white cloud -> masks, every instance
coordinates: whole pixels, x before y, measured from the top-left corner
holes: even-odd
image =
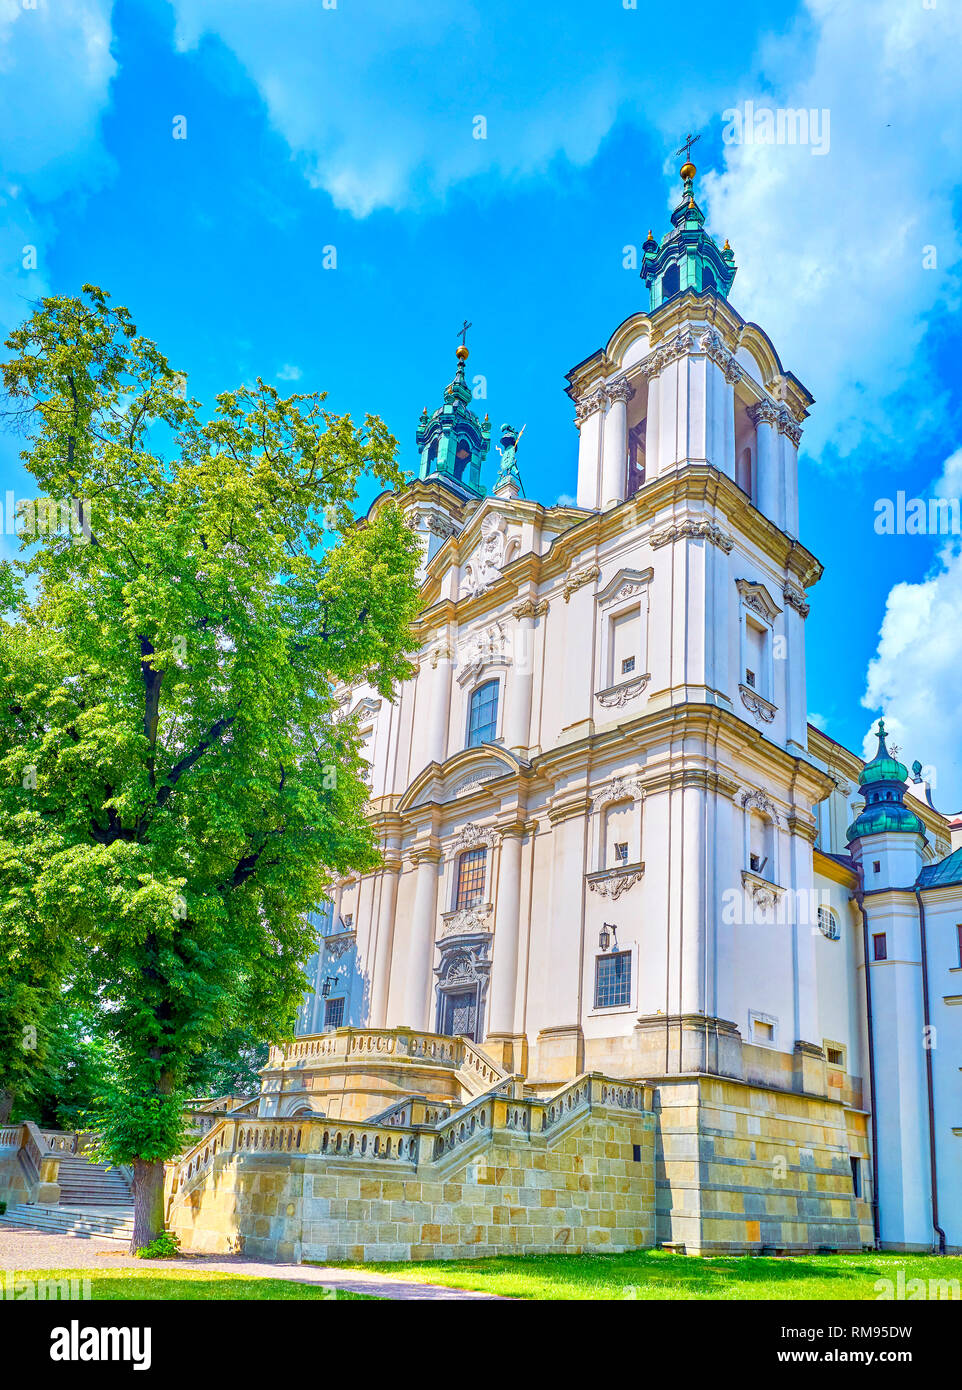
[[[295,382],[300,380],[303,374],[301,368],[293,364],[285,363],[276,371],[275,375],[277,380],[285,382]]]
[[[25,8],[20,0],[0,0],[0,126],[4,133],[2,161],[6,176],[29,180],[32,192],[51,196],[79,182],[78,173],[89,183],[109,167],[99,140],[99,121],[117,65],[110,51],[112,0],[38,0],[38,8]]]
[[[927,318],[956,305],[960,244],[953,223],[953,178],[962,148],[962,105],[958,98],[958,55],[962,33],[962,9],[953,3],[926,9],[920,0],[877,0],[871,5],[808,0],[808,15],[795,34],[762,47],[763,79],[732,92],[728,105],[829,111],[829,152],[813,155],[810,144],[728,144],[725,170],[700,181],[710,209],[712,229],[730,239],[739,268],[732,296],[737,307],[772,332],[784,366],[800,375],[818,400],[806,436],[810,450],[827,446],[845,456],[867,441],[894,453],[920,421],[932,430],[943,418],[947,402],[946,386],[910,371],[925,336]],[[924,247],[934,247],[939,269],[923,269]]]
[[[863,705],[872,710],[882,709],[904,762],[917,760],[934,769],[933,798],[940,809],[952,811],[962,805],[962,565],[962,544],[953,538],[940,551],[930,574],[920,583],[895,583],[888,596],[876,654],[869,665]],[[951,456],[931,491],[936,496],[959,496],[962,479],[962,449]],[[874,736],[866,734],[865,753],[875,752]]]

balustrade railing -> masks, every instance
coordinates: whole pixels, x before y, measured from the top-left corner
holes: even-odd
[[[412,1165],[439,1160],[473,1141],[501,1130],[530,1140],[542,1137],[574,1115],[598,1106],[643,1113],[648,1099],[644,1084],[615,1081],[596,1074],[584,1074],[548,1098],[523,1097],[520,1077],[502,1074],[486,1090],[455,1111],[420,1096],[406,1096],[368,1121],[340,1123],[321,1116],[285,1120],[238,1117],[218,1118],[216,1127],[187,1153],[176,1168],[176,1187],[182,1187],[210,1168],[218,1154],[254,1153],[322,1156],[343,1161],[406,1163]]]

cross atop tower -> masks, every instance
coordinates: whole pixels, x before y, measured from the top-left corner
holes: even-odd
[[[467,331],[474,325],[465,319],[459,332],[459,335],[461,339],[461,347],[465,346],[465,340]]]
[[[685,155],[686,162],[690,162],[690,152],[691,146],[702,136],[689,133],[686,140],[680,148],[675,151],[675,158],[683,154]]]

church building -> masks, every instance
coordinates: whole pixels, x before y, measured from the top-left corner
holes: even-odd
[[[643,305],[566,375],[577,444],[576,505],[546,505],[525,495],[522,460],[537,439],[477,416],[461,345],[440,406],[417,423],[418,474],[398,499],[424,546],[416,673],[389,702],[364,685],[340,691],[343,712],[363,733],[381,862],[374,872],[338,880],[323,911],[296,1043],[271,1050],[257,1123],[295,1118],[318,1129],[312,1149],[332,1172],[390,1150],[391,1126],[405,1133],[411,1181],[458,1144],[477,1143],[456,1181],[481,1185],[494,1170],[478,1095],[497,1097],[506,1151],[529,1153],[531,1175],[485,1229],[450,1205],[410,1236],[399,1213],[339,1211],[336,1195],[300,1251],[424,1254],[558,1249],[558,1202],[538,1175],[564,1171],[566,1248],[621,1248],[637,1242],[689,1250],[962,1249],[962,850],[921,780],[890,751],[880,720],[877,755],[867,764],[807,722],[806,623],[823,568],[799,530],[799,441],[814,398],[782,361],[769,335],[733,308],[734,252],[708,235],[688,161],[668,233],[643,243]],[[570,1130],[554,1165],[551,1130],[571,1103],[604,1118],[608,1130]],[[606,1194],[636,1191],[640,1215],[631,1236]],[[599,1211],[598,1240],[583,1238],[576,1206]],[[544,1236],[522,1210],[549,1205]],[[437,1081],[443,1067],[460,1069],[463,1085]],[[426,1208],[449,1202],[424,1186]]]

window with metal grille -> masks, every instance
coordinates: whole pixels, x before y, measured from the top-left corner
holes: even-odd
[[[622,659],[621,666],[621,670],[622,674],[628,674],[634,671],[636,662],[636,660],[634,656]]]
[[[830,907],[821,906],[818,910],[818,925],[823,935],[829,940],[836,941],[840,940],[840,932],[837,915]]]
[[[844,1050],[839,1047],[834,1047],[830,1045],[826,1047],[826,1055],[828,1063],[833,1066],[840,1067],[844,1067],[845,1057]]]
[[[485,883],[486,855],[486,848],[477,848],[462,852],[458,861],[458,868],[455,910],[472,906],[483,900]]]
[[[630,986],[630,969],[631,951],[626,951],[599,956],[596,960],[595,991],[595,1008],[603,1008],[630,1005]]]
[[[467,746],[472,747],[494,740],[496,736],[499,693],[499,680],[491,680],[481,685],[471,694],[469,707],[468,734]]]
[[[343,1026],[345,998],[341,997],[327,999],[325,1003],[324,1029],[336,1029]]]

